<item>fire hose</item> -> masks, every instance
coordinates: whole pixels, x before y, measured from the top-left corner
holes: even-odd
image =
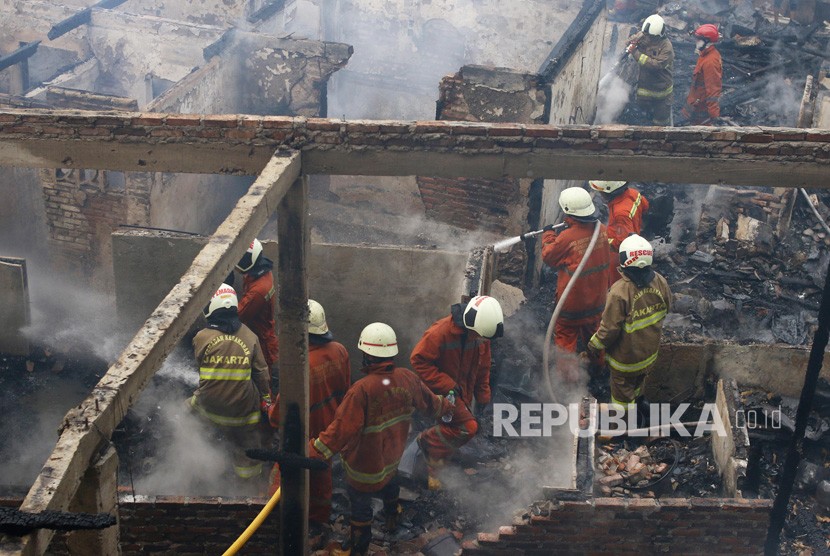
[[[279,501],[281,496],[281,488],[278,488],[274,494],[250,524],[237,539],[223,554],[223,556],[234,556],[245,544],[264,521]]]
[[[293,453],[268,449],[248,449],[245,454],[252,459],[277,462],[281,468],[294,469],[306,469],[319,471],[328,468],[328,463],[314,458],[309,458]],[[272,511],[281,498],[281,488],[277,488],[276,491],[255,518],[231,546],[224,552],[222,556],[235,556],[257,530]]]
[[[543,347],[543,372],[550,397],[553,402],[558,402],[550,376],[549,364],[550,346],[552,340],[556,322],[560,314],[565,301],[587,262],[589,256],[592,252],[596,244],[602,224],[597,220],[590,242],[579,264],[574,272],[561,297],[558,301],[548,326]]]

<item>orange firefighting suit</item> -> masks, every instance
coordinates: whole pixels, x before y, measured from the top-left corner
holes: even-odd
[[[631,234],[641,234],[643,218],[649,208],[649,204],[646,198],[638,191],[629,187],[626,187],[613,193],[619,193],[611,198],[606,197],[609,211],[609,216],[607,229],[608,241],[611,253],[611,261],[615,261],[618,256],[620,243]],[[609,275],[612,284],[621,278],[616,266],[612,266]]]
[[[611,371],[611,403],[629,409],[640,394],[643,383],[658,355],[663,321],[671,306],[671,293],[664,276],[652,271],[653,276],[645,279],[643,287],[638,287],[628,276],[624,276],[611,287],[600,325],[590,341],[591,347],[599,351],[605,350],[605,360]]]
[[[446,396],[451,389],[455,392],[456,402],[452,420],[448,423],[441,422],[423,432],[419,438],[429,460],[438,462],[448,457],[451,453],[471,440],[478,431],[478,423],[469,409],[474,399],[480,404],[487,404],[491,401],[490,380],[491,354],[490,341],[463,326],[463,304],[456,304],[451,307],[452,314],[433,323],[415,347],[410,358],[413,368],[432,392]]]
[[[238,304],[239,319],[245,324],[257,335],[263,348],[266,363],[271,369],[278,360],[278,341],[276,333],[275,312],[276,292],[272,273],[269,267],[263,271],[251,271],[243,275],[243,292]]]
[[[309,414],[308,433],[310,439],[317,438],[333,421],[338,407],[343,399],[351,383],[349,356],[345,347],[337,342],[316,340],[314,335],[310,335],[309,344]],[[321,523],[328,523],[331,509],[332,483],[331,468],[324,471],[310,471],[310,480],[309,519]],[[275,429],[280,427],[279,395],[269,410],[269,422]],[[275,465],[272,471],[269,493],[271,496],[280,485],[279,467]]]
[[[366,366],[362,369],[366,376],[354,383],[337,409],[333,421],[318,437],[310,442],[312,457],[330,458],[340,452],[348,485],[360,492],[377,492],[390,482],[397,472],[398,465],[405,448],[412,415],[416,410],[429,417],[438,418],[454,409],[443,397],[434,395],[413,372],[404,368],[396,368],[393,361],[383,361]]]
[[[646,35],[637,44],[631,55],[638,63],[640,70],[636,92],[636,102],[645,113],[650,115],[651,121],[646,124],[662,126],[671,125],[671,109],[673,101],[673,71],[674,53],[672,45],[668,38]]]
[[[234,470],[239,477],[246,479],[261,475],[262,464],[245,456],[245,448],[261,448],[261,439],[258,426],[261,418],[260,405],[263,400],[270,401],[270,376],[256,335],[243,324],[233,335],[211,328],[200,330],[193,339],[194,352],[200,373],[199,387],[189,401],[190,406],[229,438],[235,447],[234,460]]]
[[[610,254],[606,227],[601,225],[600,231],[595,245],[580,275],[564,303],[555,325],[555,345],[561,349],[559,367],[564,376],[570,380],[575,379],[578,365],[575,353],[585,345],[599,324],[606,299],[610,270]],[[569,227],[558,234],[554,231],[545,231],[542,240],[542,253],[543,261],[558,272],[557,291],[558,302],[562,302],[561,297],[573,274],[586,252],[594,231],[595,223],[581,221],[566,215],[565,220]]]
[[[720,53],[713,45],[709,45],[700,52],[693,74],[691,86],[683,112],[692,125],[711,124],[713,120],[721,116],[719,102],[722,90],[722,59]]]

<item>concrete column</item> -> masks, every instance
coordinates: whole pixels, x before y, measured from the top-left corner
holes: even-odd
[[[118,456],[114,446],[110,445],[87,470],[70,506],[70,511],[76,512],[117,514],[117,480]],[[69,533],[67,537],[67,546],[71,555],[105,554],[116,556],[120,554],[119,537],[119,525],[100,530],[78,531]]]

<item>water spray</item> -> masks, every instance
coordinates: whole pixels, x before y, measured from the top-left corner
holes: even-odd
[[[495,253],[505,253],[509,251],[511,247],[519,243],[520,242],[539,235],[548,230],[555,230],[563,228],[568,225],[565,223],[561,223],[556,225],[544,228],[536,231],[528,232],[524,234],[496,242],[493,246]]]

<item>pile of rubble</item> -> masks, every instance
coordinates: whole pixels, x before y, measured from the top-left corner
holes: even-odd
[[[603,496],[621,496],[631,494],[632,489],[645,491],[664,478],[673,468],[675,463],[673,455],[667,462],[663,454],[658,455],[662,450],[642,444],[632,451],[627,450],[625,445],[607,444],[600,447],[597,459],[597,468],[604,475],[596,481]],[[645,497],[654,497],[654,491],[646,491]]]

